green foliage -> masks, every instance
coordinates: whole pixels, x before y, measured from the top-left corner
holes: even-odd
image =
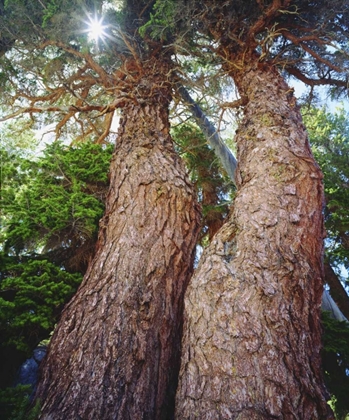
[[[45,10],[43,14],[43,20],[42,24],[43,28],[45,28],[50,20],[51,20],[58,11],[59,9],[59,4],[54,0],[50,0],[52,1],[48,1]]]
[[[199,200],[202,206],[203,219],[202,223],[201,244],[204,246],[221,225],[229,209],[229,204],[232,199],[234,188],[232,183],[217,159],[212,149],[207,145],[206,140],[202,132],[194,124],[186,123],[173,128],[172,133],[173,138],[182,157],[196,186]]]
[[[342,264],[349,270],[349,154],[349,116],[342,107],[334,113],[330,113],[324,109],[317,109],[313,108],[308,110],[304,111],[304,121],[308,130],[311,144],[314,155],[324,174],[324,180],[326,201],[325,222],[327,233],[327,238],[326,242],[327,254],[332,264],[338,265]]]
[[[1,192],[0,261],[1,268],[0,279],[0,354],[8,359],[0,362],[11,364],[6,374],[12,378],[18,365],[23,361],[42,340],[48,337],[58,319],[64,304],[68,302],[80,283],[88,262],[93,253],[98,231],[98,222],[104,211],[104,204],[108,186],[108,173],[112,149],[111,146],[102,147],[91,143],[81,143],[71,147],[67,147],[57,141],[48,147],[34,160],[23,153],[21,157],[12,147],[5,148],[4,143],[1,151]],[[7,378],[2,384],[11,383],[11,378]]]
[[[41,402],[37,401],[34,406],[31,406],[30,395],[31,397],[32,389],[30,385],[19,385],[14,388],[7,388],[3,390],[0,390],[0,413],[1,419],[6,420],[35,420],[38,418],[40,411],[40,403]]]
[[[35,148],[38,146],[37,141],[35,139],[35,134],[33,126],[33,121],[27,118],[18,118],[15,120],[11,120],[6,122],[1,123],[0,144],[0,151],[2,154],[6,151],[8,153],[13,153],[13,156],[16,160],[16,157],[23,157],[29,153],[34,153]]]
[[[176,22],[175,17],[177,10],[176,1],[172,0],[157,0],[153,7],[154,13],[150,13],[150,18],[139,30],[140,35],[144,37],[147,35],[154,39],[161,41],[168,41],[173,35],[175,31],[176,26]]]
[[[328,313],[323,313],[324,336],[323,334],[324,347],[322,357],[326,383],[333,397],[332,402],[336,415],[339,420],[344,420],[349,413],[349,401],[348,397],[349,393],[349,324],[346,322],[340,322],[334,319]]]
[[[6,258],[0,254],[0,262],[5,262],[6,271],[2,273],[0,287],[0,333],[2,337],[1,346],[13,345],[19,350],[29,354],[33,348],[37,344],[51,332],[64,305],[71,297],[82,280],[82,275],[78,273],[69,273],[58,266],[46,260],[25,259],[16,263],[6,263]]]
[[[81,12],[87,12],[88,10],[97,11],[101,6],[103,0],[49,0],[42,2],[22,0],[5,0],[3,16],[7,24],[14,27],[14,17],[16,16],[18,20],[21,24],[14,33],[18,37],[22,38],[23,34],[41,36],[43,29],[47,35],[54,39],[58,37],[73,36],[73,28],[77,29],[79,18],[81,22]],[[65,17],[65,25],[58,26]],[[33,34],[29,34],[30,29],[34,30]]]
[[[95,237],[98,229],[98,221],[104,212],[104,200],[108,182],[107,178],[111,151],[111,145],[104,150],[100,146],[89,143],[79,145],[72,148],[64,147],[61,143],[57,142],[45,148],[42,157],[34,162],[26,159],[17,159],[19,166],[16,170],[13,166],[13,155],[8,155],[4,165],[5,177],[8,170],[12,175],[10,181],[3,180],[8,183],[3,191],[2,203],[3,210],[6,214],[1,238],[5,245],[5,249],[16,254],[24,253],[36,250],[40,244],[46,251],[61,247],[73,249],[83,245],[87,241]],[[17,185],[12,183],[14,177],[18,179]]]

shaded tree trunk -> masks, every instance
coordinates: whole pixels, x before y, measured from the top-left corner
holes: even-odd
[[[329,262],[325,262],[325,279],[330,287],[330,292],[331,296],[334,300],[338,307],[345,317],[349,320],[349,298],[344,288],[337,275],[334,271]]]
[[[183,166],[174,150],[169,133],[168,110],[171,88],[165,79],[170,65],[153,57],[140,67],[135,62],[131,79],[135,81],[129,96],[135,99],[125,104],[111,166],[111,185],[107,199],[105,215],[101,222],[96,254],[77,293],[64,310],[51,342],[36,395],[42,402],[41,419],[164,419],[173,417],[175,391],[178,377],[184,292],[191,274],[199,222],[199,213],[194,190],[188,180]]]
[[[235,185],[235,173],[237,165],[237,162],[235,157],[231,151],[223,141],[215,127],[209,120],[201,108],[191,97],[188,91],[181,85],[177,83],[177,90],[185,104],[192,114],[196,122],[204,134],[208,142],[221,162],[228,175]]]
[[[323,198],[322,175],[311,154],[302,120],[292,92],[276,70],[262,66],[257,60],[248,62],[242,69],[231,69],[231,74],[246,104],[243,118],[237,131],[238,161],[237,178],[238,192],[230,216],[204,253],[188,288],[185,301],[185,320],[182,361],[177,399],[176,419],[318,419],[333,418],[326,401],[326,392],[323,384],[320,355],[321,343],[320,309],[323,286]]]

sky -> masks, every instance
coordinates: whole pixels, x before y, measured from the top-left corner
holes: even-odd
[[[329,112],[335,112],[337,107],[343,107],[346,112],[349,112],[349,97],[338,100],[331,99],[329,95],[326,91],[326,87],[317,87],[316,92],[319,96],[320,102],[316,105],[319,107],[325,106]],[[294,88],[296,98],[299,99],[306,93],[309,88],[304,85],[304,83],[294,79],[292,79],[287,83]]]

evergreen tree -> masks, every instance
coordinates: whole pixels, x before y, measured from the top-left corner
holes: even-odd
[[[172,411],[178,370],[183,294],[191,273],[199,224],[194,190],[187,178],[184,167],[175,153],[169,132],[168,107],[171,97],[171,51],[158,42],[143,40],[138,34],[138,27],[148,20],[153,2],[131,0],[119,3],[95,1],[6,2],[1,19],[2,32],[12,39],[6,43],[9,49],[2,57],[2,86],[4,103],[14,105],[5,119],[28,113],[33,118],[42,115],[41,122],[55,122],[55,133],[58,138],[73,137],[77,140],[91,138],[98,143],[103,143],[109,134],[114,111],[121,106],[122,116],[110,172],[110,188],[106,203],[106,211],[100,225],[96,254],[77,293],[63,312],[50,344],[37,394],[42,402],[42,417],[69,418],[77,416],[95,418],[125,417],[164,416]],[[104,34],[98,40],[89,38],[87,23],[103,15]]]
[[[346,240],[348,233],[348,190],[347,185],[349,177],[348,155],[348,114],[341,108],[332,113],[323,109],[307,108],[303,112],[303,118],[307,128],[313,152],[324,174],[325,200],[326,204],[325,211],[325,226],[326,230],[325,249],[325,281],[330,287],[330,292],[344,315],[349,318],[349,300],[347,292],[348,279],[342,276],[343,268],[348,269],[348,244]],[[322,358],[325,375],[325,380],[332,397],[333,405],[337,419],[345,419],[349,413],[348,394],[349,390],[348,361],[348,334],[349,328],[347,323],[334,320],[327,314],[323,314],[324,334],[323,338],[324,346]]]
[[[202,207],[202,219],[201,224],[202,228],[199,237],[199,243],[202,247],[207,245],[222,225],[229,210],[229,204],[233,197],[235,188],[227,173],[213,151],[206,142],[206,138],[196,125],[189,123],[184,123],[173,128],[173,137],[179,152],[185,163],[192,180],[195,184],[198,196],[198,200]]]
[[[313,152],[317,161],[321,167],[324,174],[325,196],[325,220],[326,236],[325,245],[326,249],[325,272],[325,279],[330,287],[331,294],[345,316],[349,319],[349,303],[348,296],[340,281],[340,273],[344,268],[348,273],[349,267],[349,216],[348,212],[349,202],[348,182],[349,178],[349,135],[348,114],[341,108],[332,113],[322,109],[311,108],[304,111],[304,121],[307,127]]]
[[[334,418],[326,402],[327,396],[321,372],[321,336],[320,309],[323,284],[323,207],[322,175],[311,153],[301,115],[292,91],[284,80],[285,71],[313,87],[320,84],[332,86],[335,93],[346,92],[348,80],[347,67],[348,59],[347,38],[349,9],[347,2],[337,1],[329,8],[326,2],[286,1],[232,1],[223,2],[207,1],[180,2],[180,20],[186,5],[191,17],[188,31],[195,30],[216,41],[215,52],[221,61],[222,67],[232,78],[239,93],[244,114],[236,134],[238,168],[236,172],[238,190],[230,216],[207,248],[189,285],[186,297],[182,363],[176,409],[178,419],[195,418],[266,418]]]
[[[199,226],[199,213],[194,189],[187,177],[184,166],[175,151],[169,132],[168,109],[172,92],[171,79],[172,65],[170,48],[163,48],[163,43],[140,38],[138,28],[149,19],[153,2],[132,0],[119,2],[71,1],[30,2],[6,2],[1,22],[5,32],[12,35],[14,45],[2,57],[4,102],[12,104],[12,110],[4,119],[28,114],[33,118],[42,113],[41,122],[55,123],[54,131],[58,138],[75,137],[75,141],[90,138],[97,143],[104,143],[109,134],[115,109],[122,108],[122,114],[110,170],[110,185],[104,216],[100,223],[95,255],[76,294],[63,311],[50,343],[36,395],[42,402],[41,418],[114,418],[167,417],[173,411],[174,397],[179,366],[180,337],[182,325],[183,294],[192,271],[194,252]],[[104,16],[100,24],[105,28],[100,38],[90,39],[86,22],[95,23],[95,15]],[[22,24],[18,27],[18,15]]]
[[[67,147],[57,142],[43,150],[42,156],[32,157],[30,152],[14,152],[9,138],[4,143],[1,151],[1,224],[0,237],[1,251],[0,298],[1,312],[0,319],[1,345],[1,387],[13,385],[20,363],[29,357],[40,341],[49,337],[64,305],[74,293],[81,281],[97,239],[98,221],[102,217],[108,184],[108,171],[112,148],[88,143],[80,144],[74,147]]]

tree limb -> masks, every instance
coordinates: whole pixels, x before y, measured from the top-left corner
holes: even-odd
[[[285,69],[288,73],[295,77],[304,83],[310,86],[314,86],[327,85],[339,87],[348,88],[348,80],[342,80],[338,79],[326,78],[312,79],[308,77],[297,68],[293,66],[286,66]]]
[[[289,32],[284,30],[279,32],[281,33],[295,45],[299,46],[316,60],[324,64],[330,68],[331,69],[339,73],[343,73],[343,69],[335,65],[321,56],[321,55],[317,53],[307,45],[306,45],[304,41],[306,41],[308,37],[305,37],[299,38]],[[324,42],[319,42],[319,39],[315,37],[316,38],[312,38],[318,42],[316,43],[325,44]]]
[[[334,300],[345,317],[349,320],[349,298],[338,277],[329,263],[325,262],[324,266],[325,270],[325,281],[329,286],[331,295]]]
[[[281,13],[281,7],[287,8],[290,4],[290,0],[283,0],[285,1],[277,0],[273,0],[271,4],[265,9],[258,19],[250,28],[248,32],[247,39],[247,44],[253,43],[255,39],[255,35],[266,29],[270,23],[270,21]]]
[[[192,114],[198,125],[203,132],[208,142],[211,146],[220,160],[224,168],[227,172],[234,184],[236,184],[235,173],[237,165],[237,161],[235,157],[228,147],[225,144],[214,127],[200,107],[191,97],[189,93],[182,84],[177,83],[176,90]]]

